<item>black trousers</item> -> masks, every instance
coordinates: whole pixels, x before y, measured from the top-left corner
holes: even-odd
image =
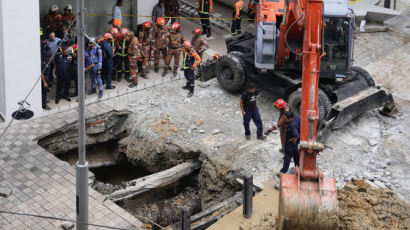
[[[194,87],[195,85],[195,77],[194,70],[189,68],[190,69],[184,69],[184,75],[186,79],[188,84],[190,87]]]
[[[41,87],[42,95],[42,107],[45,107],[47,99],[47,88],[45,88],[43,82],[41,82],[41,85],[42,89]]]
[[[295,165],[295,166],[299,166],[299,152],[297,150],[291,151],[286,151],[286,148],[285,150],[285,155],[282,169],[279,171],[282,173],[287,173],[292,157],[293,158]]]
[[[63,76],[58,76],[57,74],[57,80],[56,95],[56,99],[60,99],[64,97],[68,97],[69,95],[69,91],[70,83],[71,79],[69,77]]]
[[[199,13],[199,15],[201,19],[201,23],[203,30],[203,34],[208,33],[206,34],[210,33],[211,30],[210,27],[209,14],[207,14]]]
[[[117,56],[115,60],[115,68],[117,72],[118,76],[117,76],[118,78],[120,74],[124,72],[126,77],[130,75],[129,66],[129,61],[128,56]]]
[[[232,20],[231,32],[233,35],[240,34],[242,32],[241,29],[241,18],[236,19],[238,20]]]

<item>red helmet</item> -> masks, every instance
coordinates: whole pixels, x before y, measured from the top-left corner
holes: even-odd
[[[213,56],[213,60],[218,60],[220,57],[220,55],[218,54],[214,54]]]
[[[172,29],[177,30],[178,31],[180,27],[180,24],[178,22],[174,22],[172,25]]]
[[[56,14],[55,17],[56,20],[61,21],[63,18],[61,14]]]
[[[199,35],[203,34],[202,33],[201,29],[199,28],[195,28],[193,31],[193,33],[195,33]]]
[[[151,28],[152,26],[152,24],[148,21],[147,21],[143,23],[143,27],[147,29]]]
[[[163,17],[159,17],[157,20],[157,24],[160,25],[165,25],[166,21],[165,20]]]
[[[191,47],[191,43],[187,40],[185,40],[183,45],[184,45],[185,48],[190,48]]]
[[[105,33],[103,37],[105,40],[113,39],[113,35],[110,33]]]
[[[129,32],[130,31],[126,28],[122,28],[121,30],[121,34],[122,36],[126,36]]]
[[[277,109],[281,109],[285,108],[286,104],[286,103],[283,99],[279,99],[275,101],[274,105]]]
[[[74,51],[76,52],[78,49],[78,44],[74,44],[73,47]]]
[[[111,28],[109,31],[112,35],[116,37],[117,36],[119,35],[119,30],[116,28]]]
[[[114,19],[113,24],[114,27],[121,27],[122,25],[122,21],[121,20],[117,18],[118,19]]]

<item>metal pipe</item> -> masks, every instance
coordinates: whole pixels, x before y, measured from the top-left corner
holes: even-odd
[[[253,208],[253,175],[246,175],[248,176],[244,176],[243,191],[243,213],[244,217],[249,218],[252,216]]]
[[[85,101],[84,103],[85,95],[85,81],[84,83],[85,75],[84,50],[85,46],[84,41],[84,0],[77,0],[77,26],[76,30],[78,43],[78,53],[77,57],[78,65],[78,101],[79,105],[78,128],[78,134],[79,138],[78,143],[78,151],[79,155],[76,164],[76,230],[88,230],[88,162],[86,161],[85,144]]]

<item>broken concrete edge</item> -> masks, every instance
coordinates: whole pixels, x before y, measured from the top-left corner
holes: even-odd
[[[7,187],[0,187],[0,197],[7,198],[13,194],[13,190],[11,188]]]

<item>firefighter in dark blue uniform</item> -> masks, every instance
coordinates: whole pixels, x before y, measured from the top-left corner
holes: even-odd
[[[201,22],[203,34],[207,34],[207,37],[211,37],[211,29],[209,19],[211,12],[212,14],[213,4],[213,0],[198,0],[198,13],[201,19]]]
[[[55,66],[54,66],[57,79],[56,96],[55,103],[58,104],[60,99],[63,98],[68,101],[71,101],[69,94],[70,80],[72,79],[73,67],[73,57],[69,52],[69,48],[65,46],[63,47],[62,48],[62,52],[58,53],[55,60]]]
[[[191,43],[185,39],[184,43],[183,58],[183,63],[184,75],[187,81],[186,85],[182,88],[188,90],[189,90],[189,92],[187,96],[188,98],[192,97],[194,93],[195,83],[195,78],[194,69],[201,63],[201,59],[200,57],[195,50],[191,47]]]
[[[298,147],[300,136],[300,119],[299,117],[295,117],[294,113],[290,111],[288,111],[284,113],[284,114],[286,121],[284,121],[288,124],[286,133],[285,150],[285,155],[282,170],[281,168],[280,173],[287,173],[292,157],[295,164],[295,166],[299,166],[299,154]]]

